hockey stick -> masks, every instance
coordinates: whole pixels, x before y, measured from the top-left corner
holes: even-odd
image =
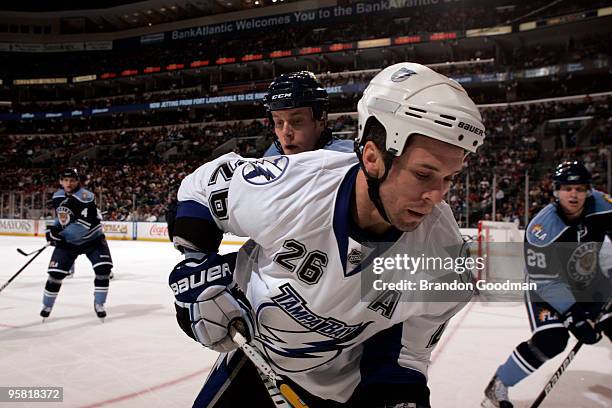
[[[577,343],[565,358],[559,368],[555,372],[551,378],[546,384],[544,388],[529,408],[537,408],[551,391],[558,381],[571,362],[575,357],[577,353],[584,344],[581,340]],[[612,298],[611,297],[603,307],[601,312],[595,321],[599,321],[606,311],[611,306],[612,302]]]
[[[41,250],[39,249],[35,250],[31,252],[27,253],[26,252],[19,248],[17,248],[17,253],[18,251],[21,255],[28,256],[32,255],[39,251]],[[48,246],[49,244],[45,245]]]
[[[49,246],[47,243],[46,245],[39,249],[39,250],[35,251],[35,255],[30,259],[28,261],[24,266],[20,269],[5,283],[0,287],[0,292],[6,288],[26,267],[41,253]]]
[[[273,401],[278,407],[299,408],[309,408],[299,397],[296,393],[273,369],[257,349],[253,345],[248,343],[245,337],[237,330],[232,327],[232,339],[241,349],[256,367]]]

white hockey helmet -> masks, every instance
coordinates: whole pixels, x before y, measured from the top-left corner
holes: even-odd
[[[374,116],[386,129],[386,150],[396,156],[400,156],[410,135],[419,134],[457,146],[473,153],[483,143],[485,136],[485,129],[478,109],[465,90],[459,83],[420,64],[405,62],[386,67],[372,79],[358,103],[359,125],[356,145],[362,148],[365,142],[362,143],[367,121]]]

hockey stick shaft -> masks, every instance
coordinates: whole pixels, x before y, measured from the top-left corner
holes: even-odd
[[[542,402],[551,391],[558,381],[563,373],[567,368],[571,362],[575,357],[577,353],[584,344],[581,340],[577,343],[565,358],[560,366],[546,384],[544,388],[529,408],[535,408],[539,407]],[[606,311],[611,306],[612,302],[612,298],[607,300],[607,302],[602,308],[602,310],[595,321],[599,321]]]
[[[257,349],[253,345],[249,344],[242,334],[237,330],[233,330],[232,337],[235,342],[256,367],[261,374],[262,379],[269,391],[272,398],[277,406],[293,408],[308,408],[308,406],[302,401],[294,390],[286,383],[282,379],[273,369]],[[286,405],[279,405],[270,391],[270,385],[273,385],[278,391],[282,397]]]
[[[21,268],[5,283],[0,287],[0,292],[6,288],[26,267],[39,255],[49,246],[48,244],[37,250],[34,256],[28,260],[28,262]]]
[[[580,349],[584,343],[581,341],[579,341],[565,358],[560,366],[555,372],[551,378],[547,383],[537,398],[532,404],[529,408],[534,408],[539,407],[542,402],[551,391],[558,381],[563,373],[569,365],[574,358],[576,354]]]

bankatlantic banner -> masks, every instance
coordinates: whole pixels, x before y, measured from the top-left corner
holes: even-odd
[[[373,2],[362,2],[344,6],[327,7],[311,10],[298,11],[291,13],[281,14],[249,19],[245,19],[218,24],[201,26],[169,32],[169,38],[176,40],[196,39],[213,35],[268,28],[297,23],[307,23],[336,18],[350,17],[356,15],[365,15],[415,7],[426,7],[459,2],[461,0],[381,0]]]

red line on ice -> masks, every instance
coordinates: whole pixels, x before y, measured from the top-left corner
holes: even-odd
[[[95,408],[105,406],[114,403],[134,398],[141,395],[153,392],[153,391],[173,385],[189,379],[196,376],[209,372],[212,366],[206,368],[170,381],[166,382],[147,388],[143,390],[134,392],[110,399],[88,405],[83,406],[80,408]]]
[[[448,343],[450,339],[456,332],[468,314],[470,309],[471,309],[475,302],[471,301],[469,305],[465,309],[463,314],[459,320],[454,326],[452,330],[445,336],[443,334],[443,339],[442,344],[438,345],[431,358],[431,363],[432,365],[437,358],[443,351],[445,347]]]

